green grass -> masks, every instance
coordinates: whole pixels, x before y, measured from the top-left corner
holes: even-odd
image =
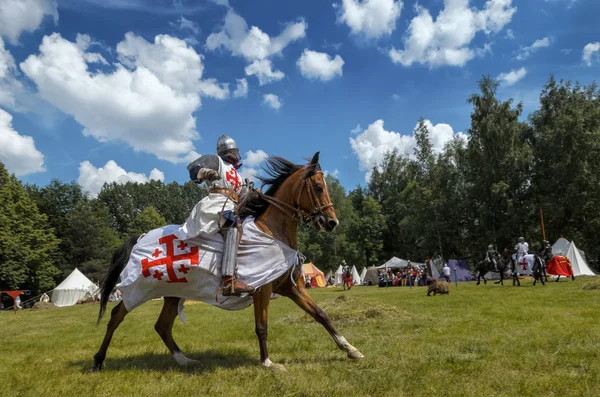
[[[366,356],[362,361],[352,362],[335,345],[323,328],[310,320],[288,299],[280,298],[271,302],[269,340],[270,360],[286,365],[288,372],[273,372],[260,367],[258,343],[254,333],[253,311],[226,312],[204,304],[186,305],[187,326],[176,320],[173,334],[185,354],[202,362],[202,366],[179,369],[152,327],[163,303],[152,300],[130,314],[116,333],[102,373],[88,373],[104,333],[107,318],[96,328],[97,304],[44,311],[2,312],[0,316],[3,343],[0,368],[0,396],[179,396],[197,395],[262,396],[600,396],[600,290],[585,290],[580,287],[590,280],[580,278],[534,287],[526,280],[521,287],[465,284],[452,285],[449,296],[426,296],[426,288],[397,288],[357,287],[345,292],[340,289],[310,290],[310,294],[328,311],[341,333]]]

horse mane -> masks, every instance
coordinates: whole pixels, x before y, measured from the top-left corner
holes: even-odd
[[[321,170],[320,165],[317,163],[304,166],[296,164],[279,156],[270,156],[265,160],[265,164],[262,168],[266,175],[262,176],[256,176],[256,179],[262,182],[261,190],[265,185],[269,187],[263,194],[267,196],[273,196],[285,181],[294,173],[304,168],[305,170],[303,177],[306,178]],[[270,204],[258,195],[255,191],[250,191],[247,198],[243,200],[238,209],[241,218],[243,219],[249,216],[257,217],[263,214]]]

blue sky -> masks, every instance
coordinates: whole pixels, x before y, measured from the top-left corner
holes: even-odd
[[[276,154],[298,162],[320,150],[323,169],[336,174],[347,189],[364,184],[368,169],[377,164],[387,150],[396,147],[409,155],[413,146],[412,130],[421,116],[428,120],[436,149],[469,127],[470,108],[465,102],[484,73],[500,79],[500,97],[523,101],[526,113],[536,109],[539,91],[550,75],[587,84],[597,78],[600,65],[600,2],[589,0],[446,0],[420,1],[376,0],[305,1],[65,0],[1,0],[0,15],[0,159],[24,181],[44,185],[52,179],[77,180],[94,195],[104,181],[143,181],[150,178],[182,182],[187,179],[186,163],[198,154],[213,153],[217,137],[225,133],[236,139],[246,160],[244,173],[251,176],[265,154]]]

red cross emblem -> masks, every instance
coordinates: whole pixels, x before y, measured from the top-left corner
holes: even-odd
[[[193,246],[187,251],[183,250],[189,246],[182,240],[176,247],[185,252],[178,255],[174,254],[175,242],[177,239],[175,235],[169,235],[159,239],[159,244],[165,245],[166,251],[166,255],[161,258],[157,258],[163,251],[157,248],[151,256],[159,259],[151,260],[148,258],[142,259],[142,274],[146,277],[153,277],[160,281],[164,275],[162,271],[155,269],[152,275],[150,269],[157,266],[166,265],[167,279],[167,283],[188,282],[188,280],[184,277],[179,278],[175,272],[174,263],[182,261],[189,261],[189,265],[181,264],[177,270],[185,275],[189,270],[189,266],[197,266],[199,262],[198,246]]]
[[[237,191],[239,190],[242,184],[241,179],[235,168],[232,167],[229,171],[226,172],[226,180],[232,185],[234,190]]]

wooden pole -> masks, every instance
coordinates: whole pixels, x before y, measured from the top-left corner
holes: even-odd
[[[540,207],[540,211],[541,223],[542,229],[543,239],[546,240],[545,229],[544,225],[543,212],[541,208]]]

